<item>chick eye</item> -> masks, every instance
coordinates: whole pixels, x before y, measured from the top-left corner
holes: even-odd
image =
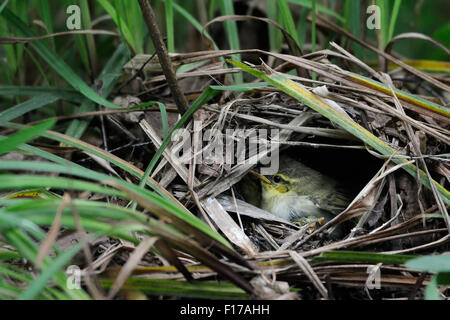
[[[273,177],[273,181],[276,183],[280,183],[282,179],[281,178],[281,177],[277,175]]]

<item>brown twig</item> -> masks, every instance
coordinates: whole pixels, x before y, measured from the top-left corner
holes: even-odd
[[[421,286],[422,288],[422,286],[427,274],[424,272],[422,272],[417,279],[416,283],[414,285],[408,298],[408,300],[415,300],[416,298],[417,291],[418,291]]]
[[[155,15],[151,6],[148,0],[139,0],[139,4],[141,8],[143,15],[145,21],[154,45],[160,63],[173,97],[178,109],[180,114],[182,115],[186,112],[188,108],[188,104],[186,99],[178,85],[167,50],[164,43],[159,29],[157,23]]]

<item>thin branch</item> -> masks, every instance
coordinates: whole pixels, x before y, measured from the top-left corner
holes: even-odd
[[[138,0],[146,23],[160,63],[175,102],[180,114],[182,115],[188,110],[188,104],[186,99],[178,85],[167,50],[164,43],[159,29],[157,23],[155,14],[148,0]]]

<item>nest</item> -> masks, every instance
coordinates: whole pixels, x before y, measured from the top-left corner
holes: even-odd
[[[326,274],[330,283],[362,286],[367,279],[366,264],[324,264],[306,262],[305,258],[312,257],[337,249],[374,251],[399,254],[448,249],[448,215],[440,194],[425,188],[419,180],[415,179],[391,162],[392,157],[382,155],[304,103],[265,83],[258,85],[259,80],[248,79],[255,84],[246,92],[225,91],[214,101],[204,105],[184,128],[173,135],[172,142],[164,152],[164,157],[152,174],[160,184],[175,195],[181,203],[204,219],[212,228],[221,232],[235,247],[251,261],[265,266],[280,278],[296,282],[308,278],[323,293],[321,283],[315,278]],[[337,45],[332,44],[337,51],[323,50],[302,58],[256,50],[244,50],[248,53],[270,56],[282,62],[274,69],[282,72],[296,67],[301,75],[317,74],[315,79],[293,75],[287,76],[324,100],[329,105],[396,150],[400,156],[415,164],[444,186],[449,182],[448,166],[449,120],[441,113],[422,108],[407,98],[391,93],[396,89],[413,93],[425,100],[443,105],[447,98],[445,92],[430,97],[431,87],[419,75],[412,75],[398,69],[386,74],[379,74]],[[330,222],[311,233],[258,208],[258,200],[246,199],[239,186],[250,170],[260,166],[273,152],[286,152],[298,159],[315,161],[319,152],[323,169],[353,183],[355,189],[354,199],[347,209]],[[224,82],[240,69],[227,67],[217,58],[237,52],[227,50],[174,55],[171,60],[177,65],[201,61],[196,68],[180,74],[180,83],[196,97],[197,88]],[[379,267],[388,275],[382,279],[387,286],[410,287],[416,284],[418,278],[400,267],[386,266]],[[376,88],[333,63],[331,59],[347,65],[351,71],[361,68],[385,85],[388,90]],[[162,138],[160,127],[147,118],[140,121],[140,125],[157,149],[161,146]],[[152,70],[139,85],[147,95],[155,94],[162,87],[154,85],[163,79]],[[347,222],[347,234],[341,239],[331,239],[326,232],[330,227]],[[265,136],[255,140],[256,133],[265,132]],[[252,149],[252,141],[260,144]],[[348,169],[340,173],[342,164]]]

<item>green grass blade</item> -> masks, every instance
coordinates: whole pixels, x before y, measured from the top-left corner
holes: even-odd
[[[293,38],[298,46],[302,48],[301,44],[299,42],[297,32],[295,26],[295,24],[288,5],[287,0],[279,0],[277,1],[280,17],[279,21],[281,24],[286,30]]]
[[[55,123],[55,120],[51,119],[51,120],[46,121],[32,127],[26,128],[2,140],[0,146],[0,155],[1,155],[14,149],[18,146],[42,134],[46,130],[50,129]]]
[[[276,28],[272,25],[268,25],[269,34],[269,38],[270,50],[274,52],[277,52],[281,50],[281,32]],[[266,0],[267,13],[267,17],[273,21],[277,21],[278,13],[276,1],[270,0]]]
[[[97,72],[97,52],[95,44],[94,35],[90,34],[84,35],[86,42],[89,55],[89,64],[87,70],[92,70],[94,73]],[[80,0],[81,15],[82,25],[83,29],[91,30],[92,28],[90,11],[89,10],[89,5],[87,0]]]
[[[159,102],[150,102],[145,105],[148,106],[156,103],[158,106],[160,111],[162,127],[163,131],[163,139],[168,137],[168,124],[167,113],[166,108],[164,104]]]
[[[45,239],[45,233],[39,226],[32,222],[28,219],[22,217],[9,214],[5,213],[4,210],[0,210],[0,233],[4,233],[11,229],[17,229],[15,228],[21,229],[27,232],[38,239]]]
[[[126,11],[127,15],[127,21],[131,31],[134,36],[134,40],[136,49],[136,53],[144,53],[144,45],[145,33],[147,30],[145,26],[141,10],[138,1],[121,0],[128,6]]]
[[[75,190],[97,192],[102,194],[124,198],[128,198],[122,193],[110,188],[103,187],[93,183],[77,180],[67,178],[27,175],[22,175],[19,177],[13,174],[4,174],[0,176],[1,181],[0,186],[0,190],[20,190],[30,188],[53,188],[63,190]]]
[[[48,87],[51,83],[48,78],[48,74],[44,70],[42,63],[37,58],[32,50],[31,50],[27,47],[25,47],[25,51],[30,59],[34,63],[40,74],[43,78],[43,81]]]
[[[41,18],[43,22],[47,28],[49,34],[53,33],[54,32],[53,23],[53,18],[51,12],[50,4],[49,1],[39,1],[39,10]],[[55,43],[54,38],[49,38],[47,41],[49,46],[52,48],[55,48]]]
[[[77,164],[71,162],[67,160],[65,163],[59,164],[52,163],[48,162],[28,161],[24,160],[22,161],[18,161],[2,160],[0,163],[0,168],[3,170],[32,170],[38,172],[49,172],[63,174],[80,177],[101,182],[107,180],[114,180],[120,183],[125,183],[125,182],[116,178],[111,177],[106,174],[97,172],[83,167]]]
[[[381,30],[377,31],[381,32],[382,40],[378,47],[380,50],[384,50],[385,47],[388,42],[389,22],[389,11],[388,0],[376,0],[376,4],[380,9],[381,19],[380,17],[381,26]]]
[[[310,51],[315,52],[316,50],[316,0],[312,0],[312,9],[311,7],[312,19],[311,34],[312,50]],[[316,75],[314,72],[312,75],[312,79],[315,80],[316,80]]]
[[[32,41],[29,45],[34,48],[45,61],[63,78],[73,87],[89,99],[97,103],[106,107],[117,109],[121,109],[121,107],[117,106],[100,96],[87,85],[62,59],[48,48],[43,41]],[[24,35],[28,37],[33,37],[34,35],[24,23],[12,12],[7,8],[5,8],[2,13],[3,17],[13,26],[17,29]]]
[[[408,261],[416,257],[417,256],[411,255],[399,255],[385,254],[373,252],[344,251],[329,251],[321,253],[318,257],[313,258],[314,261],[325,261],[348,262],[359,262],[372,263],[395,264],[404,264]]]
[[[6,250],[0,250],[0,260],[20,259],[21,257],[21,256],[18,252]]]
[[[51,95],[59,98],[63,100],[79,103],[87,99],[77,91],[72,88],[43,87],[33,86],[0,86],[0,96],[34,96]]]
[[[386,43],[388,43],[392,38],[393,37],[396,24],[398,15],[399,13],[402,0],[395,0],[394,3],[390,21],[389,26],[388,37]]]
[[[437,278],[438,275],[434,275],[431,279],[430,283],[428,285],[425,289],[425,296],[426,300],[442,300],[441,296],[439,294]]]
[[[412,103],[418,106],[423,108],[445,116],[450,117],[450,108],[434,103],[430,101],[404,91],[394,88],[395,94],[401,99]],[[358,74],[347,72],[350,77],[360,83],[371,88],[389,95],[391,95],[391,90],[387,86],[382,83]]]
[[[84,35],[74,35],[75,46],[69,49],[73,51],[74,57],[77,51],[79,55],[79,57],[83,66],[88,73],[91,73],[91,67],[89,61],[88,52],[84,38],[85,39]],[[81,11],[85,8],[82,7],[80,12],[81,18],[81,26],[83,29],[87,29],[84,24],[84,12]],[[68,7],[73,4],[73,1],[69,0],[64,0],[62,3],[64,7]]]
[[[4,52],[5,58],[6,56],[6,61],[0,60],[3,63],[5,63],[6,75],[7,83],[12,84],[15,78],[15,75],[17,68],[18,65],[15,52],[15,47],[12,45],[3,45],[2,48]],[[4,19],[0,19],[0,34],[5,35],[9,35],[9,27],[8,23]],[[3,8],[6,9],[8,8]]]
[[[138,219],[132,215],[126,215],[121,211],[116,208],[107,205],[103,202],[98,202],[90,201],[93,205],[85,204],[81,203],[77,200],[72,200],[80,215],[80,223],[86,231],[95,233],[97,237],[107,235],[107,236],[120,238],[138,244],[139,240],[134,236],[129,234],[129,232],[138,232],[142,234],[149,234],[149,229],[148,225],[157,225],[161,231],[170,228],[153,220],[147,223],[148,217],[141,213],[140,223],[135,223]],[[21,225],[38,225],[48,227],[52,225],[55,217],[55,213],[62,200],[56,201],[50,201],[34,200],[21,205],[7,207],[4,213],[0,211],[0,218],[3,224],[4,221],[17,229],[28,231],[29,227],[27,228],[21,227]],[[73,230],[77,228],[70,206],[63,211],[61,222],[61,227]],[[116,222],[121,221],[128,220],[127,224],[122,223],[116,226],[111,225],[111,220]],[[34,236],[39,239],[45,239],[46,234],[42,231],[40,237]],[[59,255],[62,251],[56,246],[52,246]],[[103,218],[110,221],[110,222],[102,221]],[[18,248],[23,253],[24,249]],[[104,208],[98,206],[103,204]],[[183,234],[178,231],[178,234]],[[175,230],[169,229],[173,232]]]
[[[165,0],[165,10],[166,24],[166,28],[167,42],[168,52],[171,53],[175,52],[174,27],[174,21],[173,4],[173,0]]]
[[[25,83],[25,68],[19,68],[22,64],[24,53],[25,44],[16,44],[15,47],[17,67],[18,72],[16,81],[21,85]],[[28,23],[29,16],[28,13],[28,5],[27,1],[13,1],[11,4],[11,9],[20,19],[26,23]]]
[[[321,13],[329,15],[335,18],[342,23],[345,23],[346,19],[341,15],[337,12],[325,6],[318,3],[316,3],[317,10]],[[312,4],[311,0],[288,0],[289,3],[291,3],[302,6],[302,7],[310,9],[312,8]]]
[[[361,7],[361,2],[359,1],[350,1],[350,13],[351,11],[350,20],[350,31],[353,35],[359,39],[361,38],[361,21],[360,17]],[[362,57],[362,47],[358,44],[353,42],[352,44],[355,54],[355,56],[359,58],[360,60]]]
[[[248,299],[249,297],[243,290],[230,283],[222,282],[190,281],[192,282],[175,280],[157,279],[149,279],[143,278],[131,277],[124,284],[123,289],[132,290],[137,290],[145,292],[149,294],[159,296],[164,295],[188,298],[211,299]],[[102,279],[101,282],[106,288],[110,288],[114,281],[110,279]]]
[[[127,25],[124,22],[117,11],[117,9],[112,6],[108,0],[96,0],[110,16],[119,28],[121,32],[121,33],[125,40],[131,47],[135,53],[139,53],[138,49],[136,45],[135,40]],[[114,0],[116,5],[117,0]]]
[[[255,88],[267,87],[269,83],[265,82],[258,82],[256,83],[244,83],[236,85],[226,86],[210,86],[212,90],[213,89],[219,91],[225,91],[244,92],[248,92]]]
[[[0,126],[5,123],[18,117],[26,113],[37,109],[55,102],[60,99],[51,95],[42,95],[40,96],[34,97],[24,102],[11,107],[0,113]]]
[[[308,23],[307,19],[309,10],[308,12],[307,8],[303,8],[300,15],[298,24],[297,25],[297,33],[299,41],[301,44],[305,43],[306,39],[307,23]]]
[[[435,255],[418,257],[407,262],[406,265],[409,268],[416,270],[420,270],[432,272],[450,272],[450,254],[443,254],[441,255]]]
[[[231,50],[240,50],[239,35],[236,21],[225,21],[225,32],[227,36],[229,44]],[[220,0],[219,5],[223,16],[224,15],[234,15],[235,13],[233,4],[233,0]],[[240,73],[238,73],[233,75],[235,82],[238,84],[243,82],[243,75]],[[239,54],[235,54],[231,57],[237,61],[241,61],[241,58]]]
[[[93,117],[86,117],[88,118],[78,119],[73,119],[68,126],[65,132],[65,134],[74,138],[78,139],[82,136],[89,124],[92,118]],[[95,110],[95,104],[90,101],[84,101],[80,106],[78,110],[79,113],[83,113],[93,111]]]
[[[198,20],[182,7],[176,3],[174,1],[173,5],[174,9],[183,16],[187,20],[203,35],[207,38],[212,41],[214,47],[217,51],[219,49],[213,39],[210,35],[203,27],[198,21]]]
[[[7,0],[3,1],[3,2],[0,6],[0,13],[2,12],[4,8],[8,5],[9,1],[10,0]]]

